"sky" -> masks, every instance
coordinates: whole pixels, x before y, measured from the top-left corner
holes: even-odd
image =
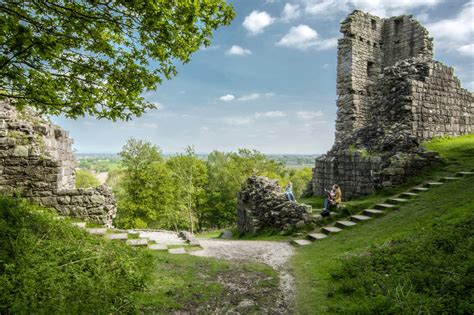
[[[181,152],[190,144],[199,153],[208,153],[214,150],[235,151],[239,148],[256,149],[267,154],[322,154],[331,148],[334,138],[336,111],[336,73],[337,39],[341,37],[338,24],[355,8],[383,17],[410,13],[423,24],[434,38],[435,59],[453,67],[464,88],[474,91],[474,1],[445,0],[231,0],[237,14],[230,26],[222,27],[215,32],[211,45],[196,52],[189,63],[178,66],[177,76],[158,87],[156,91],[145,94],[146,99],[159,107],[129,122],[112,122],[89,117],[73,120],[54,116],[53,121],[70,132],[77,153],[118,153],[129,138],[144,139],[156,145],[165,153]]]

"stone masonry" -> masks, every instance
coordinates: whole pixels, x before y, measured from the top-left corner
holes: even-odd
[[[308,224],[312,223],[313,218],[310,214],[312,209],[311,206],[287,200],[276,180],[271,180],[265,177],[259,176],[252,176],[247,179],[237,197],[237,224],[238,228],[241,233],[254,233],[260,231],[265,228],[275,228],[285,230],[290,230],[303,227]]]
[[[92,189],[75,189],[75,158],[72,147],[73,140],[69,138],[67,132],[56,126],[29,109],[19,111],[7,102],[3,100],[0,104],[0,192],[5,195],[13,195],[25,197],[38,204],[55,209],[62,215],[80,218],[111,226],[113,218],[116,212],[116,205],[114,197],[110,188],[102,186]]]
[[[433,41],[424,27],[410,16],[401,16],[384,19],[356,10],[341,23],[342,38],[338,42],[337,91],[338,95],[335,144],[329,152],[316,160],[313,177],[313,193],[317,195],[323,194],[323,190],[336,182],[340,185],[345,197],[369,194],[378,188],[400,184],[409,176],[413,175],[438,159],[435,154],[427,152],[420,147],[421,142],[436,136],[454,136],[472,133],[474,129],[474,98],[472,93],[461,87],[459,79],[453,75],[453,68],[433,60]]]

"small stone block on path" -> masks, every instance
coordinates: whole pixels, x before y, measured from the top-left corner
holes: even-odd
[[[151,250],[166,250],[168,249],[166,245],[162,244],[152,244],[147,247]]]
[[[391,208],[395,208],[396,206],[392,204],[382,203],[381,204],[377,204],[376,207],[378,208],[387,209]]]
[[[130,239],[126,241],[127,244],[131,246],[146,246],[148,243],[148,239]]]
[[[427,182],[426,185],[429,186],[439,186],[444,184],[441,182]]]
[[[297,245],[301,246],[305,246],[311,244],[311,242],[307,240],[301,239],[297,240],[293,240],[292,242]]]
[[[466,171],[462,172],[458,172],[457,175],[463,176],[467,176],[474,175],[474,172],[469,172]]]
[[[200,246],[200,244],[198,240],[194,239],[192,240],[191,240],[187,243],[191,246]]]
[[[168,252],[171,254],[185,254],[187,253],[185,249],[183,248],[171,248],[173,249],[168,249]]]
[[[128,238],[128,233],[107,233],[109,234],[105,234],[105,238],[112,240],[127,240]]]
[[[445,177],[440,180],[442,181],[447,181],[456,180],[460,179],[460,177]]]
[[[414,191],[418,191],[423,192],[429,190],[429,188],[423,187],[417,187],[413,188]]]
[[[308,234],[308,238],[309,238],[313,240],[320,240],[328,237],[326,236],[328,235],[321,233],[310,233],[312,234]]]
[[[337,221],[336,224],[337,227],[342,228],[352,227],[353,226],[357,224],[355,222],[343,220],[344,221]]]
[[[418,196],[418,194],[417,193],[409,192],[405,192],[401,194],[402,196],[406,197],[410,197],[410,198]]]
[[[371,216],[379,215],[385,213],[385,211],[377,209],[366,209],[363,211],[364,215]]]
[[[357,222],[364,221],[371,219],[371,217],[363,215],[352,215],[351,218],[352,220]]]
[[[402,198],[389,198],[389,201],[392,202],[399,203],[408,202],[408,199]]]
[[[107,228],[87,228],[86,231],[91,234],[96,235],[105,235],[107,232]]]
[[[334,227],[330,226],[328,227],[323,227],[322,230],[323,232],[328,233],[337,233],[343,230],[337,227]]]
[[[86,222],[72,222],[72,226],[73,225],[80,228],[85,228],[86,226]]]

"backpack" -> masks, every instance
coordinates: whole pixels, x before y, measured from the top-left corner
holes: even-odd
[[[324,217],[330,216],[330,211],[328,210],[324,210],[321,212],[321,216]]]

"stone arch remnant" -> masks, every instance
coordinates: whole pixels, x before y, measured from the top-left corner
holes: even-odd
[[[437,160],[436,154],[426,151],[420,146],[421,142],[437,136],[456,136],[474,132],[474,95],[462,87],[452,68],[433,59],[433,40],[423,26],[410,16],[406,15],[384,19],[356,10],[342,22],[340,30],[343,36],[338,42],[337,88],[338,95],[335,143],[329,152],[316,160],[312,182],[313,194],[320,195],[334,183],[339,183],[346,197],[368,194],[378,188],[397,185]]]
[[[85,189],[75,189],[75,158],[72,147],[73,141],[64,130],[48,121],[30,109],[19,111],[7,101],[0,101],[0,192],[5,195],[17,195],[27,198],[33,202],[44,206],[56,209],[60,215],[75,217],[111,226],[116,212],[116,203],[111,189],[104,185],[95,188]]]

